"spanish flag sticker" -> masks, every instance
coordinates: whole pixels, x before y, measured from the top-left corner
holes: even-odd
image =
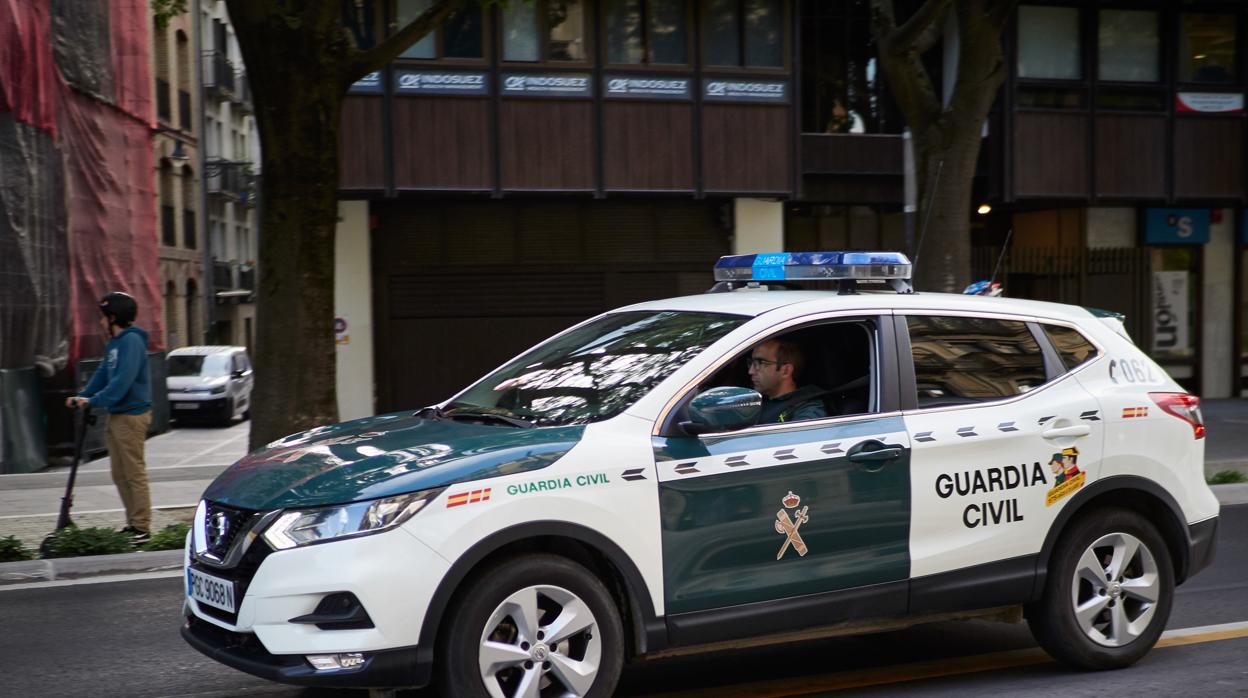
[[[446,508],[451,508],[464,505],[486,501],[490,500],[491,488],[484,488],[450,495],[447,500]]]

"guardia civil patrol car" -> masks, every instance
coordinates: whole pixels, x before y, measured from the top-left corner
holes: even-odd
[[[389,687],[435,684],[452,696],[609,696],[628,660],[747,637],[781,642],[797,631],[869,629],[953,616],[1025,617],[1042,647],[1071,666],[1094,669],[1131,665],[1153,646],[1168,619],[1177,586],[1211,562],[1220,507],[1202,478],[1204,428],[1198,402],[1134,345],[1116,316],[1071,306],[998,298],[908,292],[909,261],[896,253],[795,253],[725,257],[716,265],[716,293],[632,305],[585,321],[536,346],[438,406],[317,428],[276,441],[233,465],[206,490],[187,541],[184,639],[219,662],[275,681],[326,686]],[[814,406],[809,419],[759,421],[764,402],[750,378],[763,370],[788,371]],[[800,290],[800,279],[834,280],[834,290]],[[753,352],[763,345],[786,348],[769,361]]]

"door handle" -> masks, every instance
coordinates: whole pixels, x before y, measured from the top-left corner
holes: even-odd
[[[849,455],[848,458],[851,462],[858,463],[882,463],[894,460],[898,458],[902,455],[902,449],[898,447],[887,447],[878,450],[868,451],[860,451]]]
[[[1052,439],[1066,437],[1082,437],[1090,435],[1092,428],[1088,425],[1075,425],[1066,427],[1054,428],[1046,430],[1041,434],[1043,438]]]

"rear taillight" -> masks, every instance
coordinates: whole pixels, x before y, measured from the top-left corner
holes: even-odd
[[[1200,408],[1200,398],[1186,393],[1165,393],[1155,392],[1149,394],[1152,400],[1166,412],[1186,422],[1192,426],[1195,440],[1204,438],[1206,432]]]

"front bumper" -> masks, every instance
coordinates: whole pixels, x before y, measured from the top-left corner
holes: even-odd
[[[1211,565],[1215,561],[1217,532],[1219,517],[1215,516],[1209,519],[1188,526],[1189,548],[1189,561],[1185,579],[1189,578]]]
[[[186,564],[236,585],[237,613],[219,611],[187,597],[184,638],[203,653],[234,668],[275,681],[331,686],[418,686],[428,682],[433,655],[433,647],[415,648],[434,592],[450,565],[413,535],[401,528],[383,533],[273,552],[258,538],[234,568],[212,567],[192,558],[188,549]],[[327,596],[346,592],[354,595],[369,617],[367,625],[325,627],[305,620]],[[329,671],[315,671],[305,656],[358,652],[367,658],[363,667]]]
[[[169,401],[171,413],[175,417],[216,417],[227,408],[229,398],[225,396],[201,396],[193,394],[180,393],[169,395]]]
[[[254,634],[229,631],[188,614],[181,628],[181,635],[192,647],[214,660],[238,670],[272,681],[292,684],[338,688],[367,688],[422,687],[429,683],[432,673],[432,652],[420,652],[414,647],[394,649],[367,653],[364,664],[357,668],[327,672],[314,670],[302,655],[275,655],[267,651]]]

